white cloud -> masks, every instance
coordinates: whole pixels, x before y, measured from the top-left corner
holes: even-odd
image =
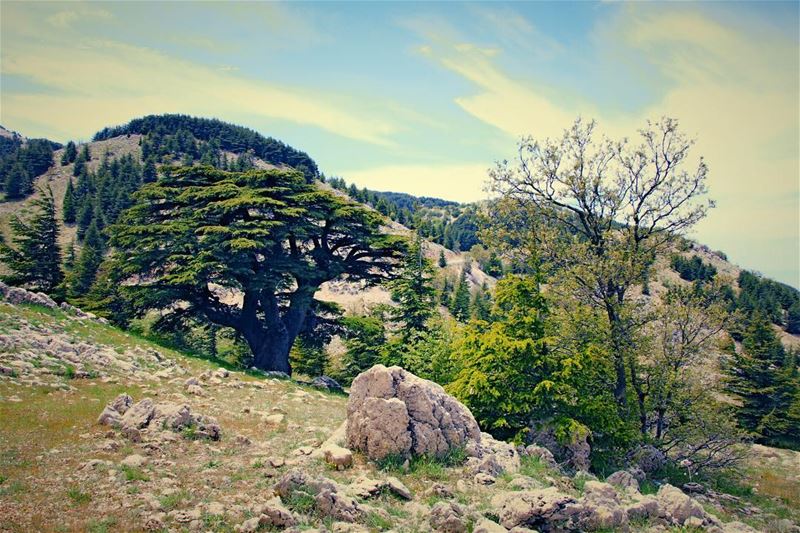
[[[684,130],[698,139],[695,152],[705,156],[710,166],[711,197],[719,197],[719,207],[698,228],[697,238],[728,251],[732,257],[750,266],[764,263],[765,272],[785,272],[788,264],[794,273],[784,280],[800,286],[800,183],[800,153],[798,66],[798,42],[748,19],[738,27],[722,23],[692,8],[665,6],[624,6],[615,20],[597,30],[598,37],[640,53],[662,73],[665,91],[659,101],[636,112],[624,114],[607,111],[595,105],[589,92],[575,105],[560,104],[536,82],[517,80],[498,66],[495,58],[477,47],[468,47],[456,37],[453,41],[431,40],[424,55],[476,85],[476,93],[456,96],[455,101],[467,113],[515,137],[526,133],[539,137],[556,135],[579,115],[597,118],[603,131],[613,136],[633,136],[647,119],[666,115],[679,118]]]
[[[117,42],[80,39],[64,41],[58,46],[13,41],[6,44],[3,50],[2,74],[19,76],[52,89],[50,93],[2,93],[3,122],[19,128],[32,123],[50,124],[53,128],[89,134],[100,127],[147,113],[178,112],[214,116],[245,113],[317,127],[341,136],[377,145],[391,145],[396,126],[388,119],[365,110],[368,103],[328,92],[319,92],[284,86],[246,78],[235,73],[184,61],[148,48],[136,47]]]

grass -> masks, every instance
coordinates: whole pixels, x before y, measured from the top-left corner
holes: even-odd
[[[538,479],[542,478],[549,472],[549,468],[537,457],[533,456],[520,456],[520,468],[519,473],[526,476]]]
[[[163,510],[167,512],[172,510],[178,507],[185,501],[190,499],[190,493],[184,489],[170,494],[162,496],[158,498],[160,504]]]
[[[126,465],[122,465],[121,469],[125,477],[126,481],[130,482],[139,481],[149,481],[150,478],[143,472],[140,468]]]
[[[466,459],[466,454],[463,448],[454,448],[444,455],[436,456],[426,455],[414,457],[408,460],[405,456],[394,454],[377,461],[377,465],[379,469],[387,472],[397,473],[401,473],[431,480],[439,481],[445,479],[447,475],[446,469],[450,467],[454,467],[462,465]]]
[[[94,519],[90,520],[87,524],[86,532],[90,533],[109,533],[115,531],[117,523],[116,519],[112,518],[107,518],[102,520]]]
[[[83,505],[89,503],[92,499],[90,494],[83,492],[79,489],[74,487],[67,490],[67,495],[72,502],[76,505]]]
[[[300,491],[295,491],[286,499],[286,506],[294,512],[302,514],[309,514],[314,508],[316,504],[316,501],[313,495]]]
[[[380,531],[384,531],[388,530],[392,528],[392,522],[381,514],[375,511],[371,511],[366,515],[365,520],[365,525],[371,529],[376,529]]]

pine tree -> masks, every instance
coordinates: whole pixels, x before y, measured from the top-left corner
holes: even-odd
[[[69,296],[73,298],[79,297],[85,295],[90,289],[96,278],[98,270],[103,260],[104,246],[102,237],[94,220],[89,226],[85,234],[82,248],[80,254],[70,281]]]
[[[462,270],[457,286],[456,286],[450,310],[457,319],[461,321],[467,321],[470,317],[470,291],[467,279],[466,271]]]
[[[32,183],[28,174],[23,165],[18,160],[10,168],[5,178],[4,187],[5,195],[7,199],[20,199],[31,193]]]
[[[157,171],[153,157],[145,159],[145,162],[142,174],[142,179],[144,183],[150,183],[155,181],[157,177]]]
[[[743,350],[735,355],[727,369],[728,377],[727,390],[739,398],[741,405],[736,412],[740,425],[744,428],[759,435],[762,442],[769,443],[782,440],[792,429],[792,422],[789,416],[790,409],[798,394],[798,380],[796,376],[796,363],[790,363],[787,369],[787,356],[769,321],[765,315],[757,311],[753,316],[744,336]]]
[[[69,224],[75,223],[76,219],[77,209],[74,186],[71,178],[70,178],[67,185],[63,201],[63,219],[64,223]]]
[[[93,220],[94,208],[93,203],[90,198],[85,198],[78,215],[77,222],[78,226],[77,233],[78,240],[83,240],[86,232]]]
[[[438,264],[440,268],[445,268],[447,265],[447,261],[444,252],[444,250],[440,250],[439,258],[438,260]]]
[[[472,317],[481,320],[488,321],[490,317],[491,307],[490,297],[485,283],[480,289],[475,292],[472,303]]]
[[[70,243],[67,249],[64,259],[64,266],[67,271],[72,271],[75,265],[76,261],[75,240],[73,239]]]
[[[77,156],[77,149],[75,144],[73,141],[69,141],[65,147],[63,154],[62,153],[61,165],[64,166],[75,161]]]
[[[4,243],[0,243],[0,259],[12,273],[2,277],[4,281],[13,285],[25,286],[31,289],[51,293],[57,289],[63,279],[58,241],[59,228],[56,219],[56,210],[52,192],[49,188],[41,191],[41,197],[33,200],[32,205],[36,211],[27,223],[15,215],[11,220],[12,237],[13,247]]]
[[[796,301],[787,309],[786,332],[793,334],[800,334],[800,301]]]
[[[402,336],[406,339],[425,328],[426,321],[435,314],[435,289],[433,285],[433,268],[429,259],[424,256],[421,238],[417,235],[410,246],[407,254],[404,258],[399,277],[390,284],[392,299],[398,304],[391,314],[393,319],[403,324]]]

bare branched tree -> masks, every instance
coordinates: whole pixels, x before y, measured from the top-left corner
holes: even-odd
[[[517,161],[501,161],[491,172],[491,189],[500,195],[500,203],[506,210],[529,214],[528,223],[514,229],[529,235],[519,237],[521,241],[535,241],[537,255],[572,278],[587,302],[603,310],[609,321],[609,337],[616,370],[615,396],[620,405],[626,405],[627,391],[626,354],[630,353],[630,314],[626,309],[626,298],[632,286],[641,283],[656,255],[666,250],[675,236],[681,234],[706,215],[713,202],[701,199],[706,192],[707,167],[702,158],[689,170],[689,156],[693,142],[679,132],[677,120],[665,118],[640,130],[641,142],[635,145],[625,139],[618,141],[595,138],[595,123],[578,120],[558,139],[535,140],[527,137],[520,142]]]

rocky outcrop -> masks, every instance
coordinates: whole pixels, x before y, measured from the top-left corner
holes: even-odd
[[[492,498],[491,504],[502,525],[508,529],[520,526],[545,531],[562,529],[563,525],[570,522],[575,513],[573,506],[576,502],[575,498],[560,492],[554,487],[549,488],[527,491],[501,493]]]
[[[140,431],[145,429],[166,430],[183,433],[189,438],[205,438],[211,440],[219,440],[221,436],[221,428],[214,418],[200,414],[193,414],[189,405],[166,402],[155,403],[148,397],[134,404],[130,395],[122,394],[107,404],[98,419],[99,424],[112,426],[117,428],[129,439],[137,442],[142,440]]]
[[[467,531],[467,517],[465,509],[460,505],[454,502],[446,501],[436,503],[431,510],[429,521],[430,525],[434,531],[445,533],[462,533]]]
[[[54,300],[44,293],[29,291],[25,289],[10,286],[0,281],[0,297],[9,303],[14,305],[25,304],[39,305],[53,309],[58,308],[58,304]]]
[[[311,383],[313,387],[330,392],[342,394],[344,393],[344,389],[342,387],[337,381],[332,378],[328,376],[318,376],[313,379]]]
[[[352,384],[347,409],[346,443],[349,448],[360,450],[373,460],[380,459],[390,455],[443,455],[455,448],[464,447],[469,440],[480,441],[481,435],[476,421],[468,409],[454,398],[446,393],[440,385],[420,378],[397,366],[388,368],[382,365],[377,365],[356,377]]]

